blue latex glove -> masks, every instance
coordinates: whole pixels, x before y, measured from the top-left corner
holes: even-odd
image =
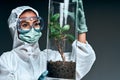
[[[82,0],[72,0],[72,1],[77,3],[76,12],[76,21],[77,23],[76,24],[78,33],[83,33],[88,31],[86,23],[85,14],[84,13],[83,4]]]
[[[38,80],[45,80],[46,77],[48,73],[48,71],[46,71],[42,73]]]

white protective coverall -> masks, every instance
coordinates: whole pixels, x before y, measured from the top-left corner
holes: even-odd
[[[25,42],[21,41],[18,37],[16,24],[19,17],[24,10],[30,9],[34,11],[37,15],[38,16],[39,16],[38,12],[34,9],[28,6],[20,6],[22,7],[17,7],[17,8],[12,10],[11,14],[8,20],[9,27],[12,34],[13,40],[13,49],[11,51],[5,52],[0,56],[0,80],[38,80],[39,76],[46,70],[47,59],[54,59],[54,61],[57,60],[62,60],[59,54],[56,58],[56,51],[50,50],[48,50],[48,53],[46,49],[42,51],[39,49],[39,45],[38,42],[35,43],[31,45]],[[88,73],[92,66],[94,62],[96,57],[95,56],[94,50],[92,48],[88,43],[85,44],[80,42],[76,40],[75,40],[72,45],[73,49],[72,51],[73,51],[69,56],[68,54],[69,60],[71,57],[71,59],[75,58],[74,56],[76,55],[76,80],[80,80],[82,78]],[[45,79],[48,80],[66,80],[64,79]],[[77,41],[77,46],[76,44]],[[48,58],[47,56],[48,55]]]

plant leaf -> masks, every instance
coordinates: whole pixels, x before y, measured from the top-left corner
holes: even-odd
[[[58,13],[54,14],[52,17],[51,15],[50,21],[53,22],[57,21],[60,16],[60,15],[61,14]]]
[[[75,39],[75,37],[74,36],[70,34],[66,34],[67,39],[71,44]]]

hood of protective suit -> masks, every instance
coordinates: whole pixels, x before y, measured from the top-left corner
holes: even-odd
[[[23,41],[22,41],[18,38],[17,27],[17,22],[19,18],[19,17],[25,10],[30,9],[36,13],[37,17],[39,17],[39,15],[37,11],[31,7],[29,6],[22,6],[18,7],[12,10],[12,11],[8,19],[8,23],[13,39],[13,49],[19,46],[26,44],[31,45],[27,43]],[[38,41],[37,43],[34,44],[37,45],[38,45]]]

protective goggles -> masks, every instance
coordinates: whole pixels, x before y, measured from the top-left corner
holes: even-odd
[[[43,19],[40,17],[28,17],[26,18],[22,18],[18,19],[17,26],[18,31],[21,33],[25,33],[29,32],[33,27],[35,31],[39,32],[43,29],[44,25]],[[32,25],[27,21],[31,21],[32,19],[33,21]]]

